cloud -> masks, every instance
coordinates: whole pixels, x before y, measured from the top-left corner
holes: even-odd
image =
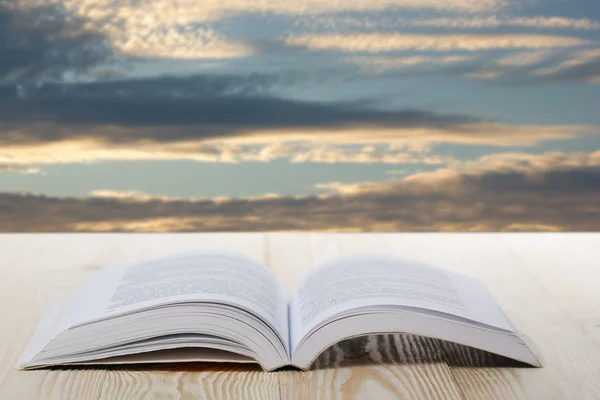
[[[480,62],[465,67],[458,71],[468,78],[481,79],[492,79],[515,84],[543,84],[567,82],[573,82],[600,83],[600,49],[593,49],[549,51],[521,52],[509,55],[492,62]]]
[[[424,51],[453,51],[457,50],[470,51],[477,51],[499,49],[544,49],[574,47],[586,45],[588,41],[580,38],[565,36],[529,34],[446,34],[442,35],[434,34],[372,33],[356,33],[354,34],[315,34],[291,36],[284,40],[287,45],[316,50],[375,53],[413,50]]]
[[[569,139],[598,133],[598,128],[582,126],[562,126],[508,125],[476,122],[451,125],[444,127],[413,126],[409,125],[392,128],[367,127],[353,128],[263,130],[222,138],[209,137],[194,139],[190,132],[180,132],[180,128],[168,127],[126,130],[114,127],[98,128],[94,131],[72,131],[62,128],[63,137],[28,136],[17,131],[0,146],[0,160],[16,165],[94,162],[124,160],[192,160],[202,162],[222,162],[233,163],[247,161],[269,162],[278,159],[287,159],[293,162],[338,162],[406,164],[442,164],[452,161],[448,158],[427,154],[432,145],[443,143],[513,147],[532,146],[545,141]]]
[[[540,64],[552,56],[554,54],[550,51],[537,51],[533,52],[529,51],[530,52],[520,52],[506,56],[498,60],[497,65],[501,67],[528,67]]]
[[[42,174],[41,168],[33,167],[17,163],[13,163],[3,162],[0,159],[0,173],[7,172],[27,174]]]
[[[404,18],[396,16],[381,15],[374,17],[370,15],[354,16],[347,16],[333,15],[316,18],[303,17],[294,21],[295,26],[302,26],[313,30],[320,29],[339,31],[346,31],[350,29],[377,30],[395,30],[408,27],[458,29],[477,29],[481,30],[505,27],[516,28],[523,28],[539,30],[555,30],[559,29],[591,31],[600,29],[600,22],[587,18],[550,17],[544,16],[523,17],[511,16],[500,17],[496,16],[472,15],[457,15],[429,18]]]
[[[387,148],[378,148],[375,146],[364,146],[357,151],[345,148],[325,147],[314,147],[303,152],[299,152],[290,156],[291,163],[303,163],[307,162],[318,163],[374,163],[397,164],[418,164],[429,165],[450,164],[456,161],[453,157],[435,155],[419,152],[394,151]]]
[[[600,49],[589,49],[580,51],[573,53],[570,57],[555,65],[535,70],[532,74],[544,81],[584,81],[592,83],[600,83]]]
[[[446,114],[420,109],[383,110],[366,101],[344,102],[323,102],[286,99],[267,94],[268,88],[286,78],[264,75],[230,76],[224,75],[136,79],[79,84],[46,84],[41,87],[0,87],[0,159],[13,163],[25,164],[117,160],[182,159],[231,162],[249,160],[267,161],[277,158],[292,157],[305,152],[307,146],[324,147],[383,144],[421,146],[442,143],[482,144],[500,146],[530,146],[546,140],[559,140],[599,133],[596,126],[577,126],[509,125],[470,115]],[[440,62],[452,62],[449,57]]]
[[[373,56],[370,57],[366,56],[350,57],[343,60],[347,62],[358,65],[363,72],[379,74],[390,71],[399,70],[413,70],[421,71],[425,68],[429,69],[437,67],[463,63],[475,59],[472,57],[461,55],[439,56],[433,56],[415,55],[417,56],[395,57]]]
[[[170,11],[174,8],[172,4],[153,4],[149,2],[135,5],[123,2],[116,6],[112,1],[100,0],[90,0],[67,2],[60,0],[33,0],[17,1],[3,7],[9,18],[9,32],[16,37],[24,33],[34,33],[37,40],[41,40],[46,44],[57,45],[66,51],[73,52],[70,47],[77,46],[77,50],[95,50],[92,45],[98,44],[100,38],[104,48],[123,56],[148,58],[153,57],[161,57],[181,59],[214,59],[244,57],[252,54],[252,48],[242,43],[237,43],[222,37],[209,26],[182,25],[183,14],[176,20]],[[190,24],[198,21],[188,20]]]
[[[432,172],[419,173],[391,181],[353,184],[330,183],[318,185],[327,194],[297,197],[267,196],[250,199],[176,199],[139,193],[105,193],[89,198],[59,198],[28,194],[0,194],[0,231],[88,231],[121,230],[148,231],[222,231],[315,230],[413,231],[434,230],[488,231],[505,230],[564,230],[583,231],[600,229],[599,221],[594,217],[600,210],[600,153],[563,153],[557,152],[537,155],[514,153],[497,154]]]
[[[250,2],[243,0],[228,0],[204,2],[198,2],[191,0],[182,0],[175,3],[169,0],[146,0],[119,3],[119,7],[114,7],[112,0],[82,0],[75,2],[64,2],[64,0],[15,0],[20,7],[26,7],[63,4],[67,11],[80,17],[89,19],[99,25],[109,23],[125,25],[143,32],[148,32],[157,24],[167,23],[177,25],[212,22],[239,15],[250,14],[269,14],[294,16],[326,14],[344,12],[371,12],[406,9],[419,10],[431,10],[443,12],[475,13],[496,11],[509,5],[507,0],[455,0],[451,1],[439,0],[357,0],[349,2],[342,2],[335,0],[266,0],[258,2]]]
[[[600,151],[592,153],[571,153],[557,152],[541,154],[513,153],[498,153],[484,156],[479,159],[456,163],[451,167],[439,169],[432,172],[423,172],[412,175],[396,182],[343,184],[336,182],[318,185],[318,189],[323,189],[344,195],[395,193],[399,191],[407,193],[418,187],[420,193],[440,190],[449,194],[459,195],[472,193],[476,190],[501,190],[505,184],[508,189],[533,189],[540,187],[552,189],[551,183],[557,183],[555,190],[559,193],[560,187],[558,178],[565,179],[588,173],[590,179],[600,172]],[[562,182],[585,190],[589,189],[600,190],[600,183],[580,179],[572,182]]]
[[[113,54],[103,34],[87,27],[84,20],[62,13],[58,7],[52,6],[40,8],[30,7],[21,9],[8,2],[0,1],[0,63],[0,84],[24,80],[58,79],[67,71],[74,73],[81,73],[96,65],[111,61]]]
[[[16,38],[33,31],[37,42],[45,49],[48,44],[60,52],[72,54],[75,46],[77,51],[97,57],[97,46],[86,46],[99,44],[122,56],[149,58],[164,57],[174,59],[224,59],[246,57],[254,53],[252,46],[223,37],[213,26],[220,21],[244,15],[268,14],[282,16],[316,15],[343,12],[374,12],[388,10],[408,9],[419,10],[425,9],[446,12],[476,13],[494,11],[506,6],[507,0],[360,0],[349,2],[341,2],[334,0],[269,0],[258,2],[251,2],[243,0],[228,0],[204,2],[185,0],[174,3],[170,0],[149,0],[120,2],[116,4],[111,0],[85,0],[75,1],[53,0],[14,0],[0,4],[8,17],[9,35]],[[7,22],[0,13],[0,26]],[[12,23],[15,15],[19,16],[19,23]],[[35,51],[39,58],[40,51]],[[47,36],[39,37],[40,33]],[[46,25],[40,27],[40,22]]]
[[[585,49],[546,49],[531,51],[523,51],[512,53],[495,58],[480,58],[469,63],[464,63],[442,72],[452,75],[458,74],[466,78],[475,79],[492,80],[503,84],[518,85],[534,85],[570,82],[600,83],[600,48],[587,48]]]
[[[259,51],[269,51],[270,46],[262,47],[251,39],[240,41],[223,35],[222,23],[228,18],[261,14],[284,16],[320,16],[326,19],[344,12],[372,12],[402,9],[431,10],[444,13],[455,12],[463,16],[415,20],[410,23],[436,26],[453,24],[476,26],[506,24],[513,26],[571,27],[575,29],[597,29],[596,22],[586,19],[571,19],[559,17],[503,18],[471,15],[467,18],[463,14],[493,12],[510,5],[506,0],[457,0],[453,1],[431,0],[363,0],[342,3],[332,0],[269,0],[258,3],[241,0],[227,0],[220,2],[179,1],[174,4],[169,0],[122,2],[116,7],[111,0],[15,0],[0,2],[0,25],[5,28],[4,42],[0,38],[0,82],[41,84],[50,81],[95,80],[109,78],[126,73],[131,64],[157,59],[182,60],[222,61],[235,68],[256,69],[257,65],[249,67]],[[358,33],[343,35],[328,34],[291,36],[281,41],[275,36],[271,41],[282,46],[307,48],[312,50],[353,51],[370,53],[411,50],[436,51],[482,51],[494,49],[544,49],[577,47],[590,42],[576,37],[548,35],[506,34],[452,34],[448,35],[394,34],[370,34]],[[354,60],[365,71],[385,71],[410,68],[416,65],[448,65],[458,63],[459,55],[418,60],[414,57],[372,60]],[[179,69],[155,63],[156,74]],[[32,88],[19,86],[13,90],[26,96]],[[473,73],[475,77],[491,74]],[[188,65],[187,72],[194,70]]]
[[[163,28],[155,27],[150,37],[137,37],[128,32],[123,34],[123,40],[114,40],[112,44],[113,48],[125,55],[135,57],[181,59],[207,59],[216,60],[252,56],[254,52],[253,47],[247,44],[231,41],[220,36],[215,30],[208,28],[195,28],[182,31],[175,26],[167,26]]]
[[[416,109],[385,110],[376,108],[370,102],[323,102],[292,100],[268,95],[265,89],[285,78],[266,75],[242,76],[203,76],[160,78],[73,84],[46,84],[41,87],[0,88],[0,160],[15,165],[131,160],[192,160],[209,162],[271,161],[277,159],[288,159],[295,162],[334,162],[438,163],[440,159],[407,155],[405,151],[381,150],[369,153],[350,151],[343,146],[391,145],[402,148],[427,148],[439,143],[503,146],[532,146],[544,141],[569,139],[599,133],[598,127],[570,125],[509,125],[469,115],[445,114]],[[439,62],[452,62],[451,57]]]
[[[20,129],[23,124],[44,124],[43,131],[37,133],[33,130],[28,133],[27,142],[49,138],[56,140],[73,134],[67,130],[52,129],[51,124],[63,124],[84,128],[101,125],[125,127],[195,127],[191,130],[182,129],[177,133],[156,129],[163,134],[155,133],[152,139],[159,141],[170,141],[173,137],[206,138],[263,130],[276,130],[316,128],[335,128],[359,126],[384,127],[439,127],[477,121],[475,117],[460,115],[446,115],[420,110],[383,111],[360,102],[320,102],[295,100],[265,95],[228,94],[220,88],[214,93],[200,89],[200,93],[194,93],[194,87],[219,82],[201,78],[195,79],[170,80],[122,81],[108,84],[68,85],[45,86],[36,92],[27,94],[25,98],[18,99],[13,90],[0,97],[0,120],[4,131]],[[122,132],[112,134],[107,130],[103,139],[114,142],[131,140]],[[3,139],[4,143],[18,140],[18,134]],[[184,88],[186,81],[190,86]]]
[[[101,189],[99,190],[95,190],[90,193],[91,198],[106,199],[112,199],[143,202],[153,200],[168,201],[174,201],[178,199],[173,197],[167,196],[152,196],[142,192],[138,191],[123,191],[105,190]]]
[[[549,17],[540,16],[532,17],[508,17],[500,18],[496,16],[490,16],[488,17],[472,17],[468,18],[454,17],[435,18],[418,20],[411,20],[409,25],[423,27],[458,28],[475,28],[520,27],[540,29],[563,29],[586,30],[596,30],[600,29],[600,22],[585,18]]]
[[[492,80],[497,79],[503,76],[504,72],[502,69],[491,67],[493,68],[486,68],[481,70],[477,70],[470,72],[466,72],[463,76],[467,78],[473,79],[486,80]]]

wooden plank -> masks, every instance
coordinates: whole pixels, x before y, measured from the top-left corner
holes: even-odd
[[[434,340],[406,335],[383,336],[352,339],[333,346],[321,354],[308,372],[287,371],[279,372],[281,390],[285,398],[299,399],[312,398],[357,398],[456,399],[461,398],[460,392],[447,365],[440,359],[441,355],[439,348]],[[269,260],[274,269],[286,279],[285,284],[289,292],[302,277],[319,262],[348,254],[350,250],[362,252],[374,252],[377,247],[376,243],[362,240],[359,236],[345,236],[343,241],[339,235],[319,235],[288,234],[284,235],[268,235]]]

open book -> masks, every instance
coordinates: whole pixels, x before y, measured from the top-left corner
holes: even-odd
[[[212,252],[172,257],[103,269],[70,297],[55,306],[44,316],[18,364],[21,369],[70,364],[104,364],[195,361],[257,362],[268,371],[290,365],[306,370],[322,351],[343,339],[366,335],[401,332],[443,339],[491,352],[535,366],[541,366],[535,356],[520,338],[482,284],[477,280],[417,262],[381,256],[361,256],[337,260],[318,267],[307,275],[288,301],[279,280],[267,267],[247,257],[230,253]]]

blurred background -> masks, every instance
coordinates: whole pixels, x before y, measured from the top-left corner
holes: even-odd
[[[331,231],[584,231],[600,230],[600,8],[595,0],[113,0],[0,0],[0,231],[269,231],[292,230]]]

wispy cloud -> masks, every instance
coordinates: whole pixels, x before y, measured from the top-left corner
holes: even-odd
[[[441,66],[445,66],[458,64],[473,60],[473,57],[462,55],[438,56],[432,56],[417,55],[413,56],[398,57],[372,56],[364,56],[350,57],[343,60],[347,62],[358,65],[364,72],[380,73],[398,70],[410,70],[428,68],[435,68]]]
[[[353,34],[316,34],[292,36],[285,40],[287,45],[305,47],[312,50],[320,50],[374,53],[411,50],[428,51],[451,51],[455,50],[474,51],[501,49],[541,49],[573,47],[589,44],[587,40],[575,37],[551,35],[525,34],[452,34],[440,35],[436,34],[368,33],[357,33]]]
[[[599,230],[598,221],[589,217],[600,212],[600,153],[549,153],[539,155],[512,153],[490,156],[457,166],[378,183],[349,184],[331,183],[318,185],[330,193],[317,196],[292,197],[268,196],[251,199],[190,200],[148,196],[137,192],[121,194],[110,193],[90,198],[56,198],[26,194],[0,194],[0,231],[140,230],[206,230],[360,230],[370,231],[407,230],[517,230],[534,228],[548,230]]]
[[[528,17],[508,17],[500,18],[496,16],[482,17],[474,16],[468,18],[458,17],[430,18],[432,19],[412,20],[409,24],[413,26],[451,28],[478,28],[517,27],[522,27],[540,29],[565,29],[588,30],[596,30],[600,29],[600,22],[587,18],[548,17],[544,16]]]
[[[358,151],[354,150],[349,150],[343,147],[313,147],[303,152],[299,152],[295,154],[290,154],[290,161],[293,163],[303,163],[307,162],[320,163],[374,163],[397,164],[418,164],[431,165],[450,164],[456,161],[453,157],[436,155],[419,152],[395,151],[386,147],[380,148],[371,145],[361,147]]]
[[[43,173],[41,169],[36,167],[29,166],[25,164],[19,163],[7,162],[3,162],[0,158],[0,173],[6,172],[26,174],[41,174]]]
[[[600,78],[600,49],[593,49],[589,50],[583,50],[573,54],[572,56],[556,65],[535,70],[534,74],[538,76],[547,77],[558,80],[579,79],[593,81]]]
[[[526,52],[520,52],[506,56],[505,56],[498,60],[497,65],[501,67],[527,67],[539,64],[550,58],[554,54],[550,51],[542,51]]]
[[[536,84],[570,82],[600,83],[600,49],[588,49],[577,50],[546,51],[542,50],[527,53],[523,52],[508,55],[494,61],[474,63],[462,70],[463,76],[475,79],[485,79],[492,80],[501,79],[506,82]]]
[[[551,16],[534,16],[530,17],[481,15],[456,15],[437,17],[422,17],[404,18],[400,16],[391,16],[381,15],[373,16],[368,14],[361,16],[345,16],[333,15],[316,18],[304,17],[294,21],[294,25],[312,29],[310,30],[325,29],[340,32],[356,29],[369,30],[398,30],[412,27],[423,28],[441,28],[451,30],[486,30],[500,28],[520,28],[534,30],[572,30],[589,31],[600,30],[600,21],[588,18],[574,18]]]
[[[155,200],[163,201],[167,202],[170,201],[174,201],[178,200],[177,198],[168,196],[154,196],[138,191],[123,191],[107,190],[99,189],[91,192],[90,195],[91,198],[104,199],[112,199],[143,202]]]

